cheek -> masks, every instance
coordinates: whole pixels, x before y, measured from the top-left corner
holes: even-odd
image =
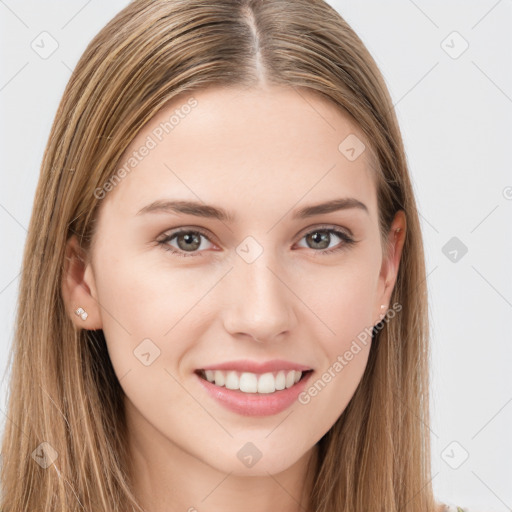
[[[168,275],[152,271],[148,265],[137,259],[126,258],[121,261],[105,257],[104,263],[96,274],[98,299],[104,332],[112,362],[117,371],[122,374],[132,368],[134,362],[141,363],[137,358],[139,352],[145,353],[149,351],[155,362],[163,360],[161,356],[174,346],[167,341],[171,339],[170,331],[179,318],[183,303],[183,296],[179,284]],[[180,301],[176,300],[176,296],[182,297]]]
[[[103,329],[112,363],[119,379],[128,372],[147,364],[152,368],[152,372],[160,372],[164,377],[166,368],[181,380],[186,366],[181,364],[183,358],[193,347],[200,335],[200,329],[219,315],[218,307],[219,301],[215,299],[214,286],[222,274],[175,267],[162,260],[156,264],[148,263],[149,257],[126,257],[121,260],[106,257],[96,274],[98,296],[103,324]]]
[[[347,259],[344,265],[317,274],[301,287],[304,302],[308,304],[318,317],[311,316],[311,325],[315,325],[314,336],[318,341],[318,348],[322,355],[322,364],[317,373],[316,380],[309,386],[304,397],[304,403],[308,401],[333,405],[332,409],[323,419],[328,423],[335,420],[344,409],[353,395],[365,370],[371,345],[371,336],[373,324],[373,313],[378,271],[378,263],[372,255],[358,254],[357,261]]]
[[[180,400],[180,411],[184,412],[197,406],[177,381],[183,381],[185,376],[180,372],[180,362],[183,356],[190,348],[195,338],[191,333],[191,320],[195,316],[186,314],[211,285],[191,288],[185,275],[177,270],[153,269],[141,260],[126,258],[122,262],[112,259],[110,265],[103,265],[97,276],[98,299],[101,306],[104,333],[112,366],[123,390],[132,403],[149,418],[158,410],[167,416],[170,402]]]
[[[201,283],[186,270],[162,266],[156,267],[150,260],[142,256],[118,260],[112,259],[110,263],[102,265],[97,278],[98,299],[103,307],[102,318],[108,324],[116,323],[121,324],[127,331],[132,332],[136,331],[140,334],[147,334],[151,332],[160,336],[170,329],[177,319],[184,314],[186,310],[190,308],[193,298],[204,293],[207,283]]]
[[[322,361],[314,378],[299,398],[299,403],[310,407],[312,417],[318,411],[322,411],[314,421],[319,429],[326,430],[332,426],[345,409],[353,396],[365,371],[371,346],[371,337],[373,324],[371,319],[375,283],[368,273],[353,272],[345,274],[341,273],[330,281],[329,293],[323,295],[322,300],[317,299],[315,311],[324,322],[315,321],[318,325],[315,330]]]
[[[322,322],[318,322],[323,331],[317,331],[319,338],[325,340],[328,353],[337,350],[366,328],[373,326],[373,315],[377,286],[378,269],[371,256],[366,259],[364,254],[342,264],[338,266],[320,270],[315,273],[309,273],[310,277],[301,279],[298,295],[309,308]]]

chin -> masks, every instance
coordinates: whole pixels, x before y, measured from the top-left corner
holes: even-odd
[[[204,462],[224,473],[229,473],[236,476],[268,476],[268,474],[278,474],[285,471],[296,463],[305,454],[297,452],[297,444],[291,444],[288,452],[283,450],[282,446],[278,449],[274,448],[271,443],[263,438],[252,441],[247,440],[235,442],[236,447],[234,449],[228,448],[229,449],[221,448],[221,457],[213,457],[213,461],[205,460]],[[225,456],[229,452],[233,453],[233,456]]]

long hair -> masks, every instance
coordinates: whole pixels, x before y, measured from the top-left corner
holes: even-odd
[[[401,305],[400,313],[374,333],[367,366],[353,398],[330,430],[320,439],[308,512],[434,512],[435,504],[431,483],[429,422],[429,327],[424,253],[418,214],[396,113],[381,74],[366,47],[337,11],[321,0],[217,0],[209,3],[190,0],[133,0],[93,38],[75,68],[63,94],[44,154],[23,257],[14,340],[9,357],[11,371],[7,417],[2,441],[1,508],[4,512],[32,511],[51,512],[141,510],[129,482],[123,393],[108,356],[103,331],[77,329],[66,313],[61,287],[65,265],[65,245],[74,233],[86,253],[90,247],[100,202],[96,190],[113,177],[120,156],[144,125],[176,95],[193,96],[193,92],[211,86],[242,88],[268,83],[314,92],[351,116],[364,133],[378,162],[373,170],[377,191],[380,233],[384,244],[395,213],[403,209],[407,220],[407,232],[391,303]]]

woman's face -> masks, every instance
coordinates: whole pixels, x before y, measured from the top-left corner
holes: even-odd
[[[279,472],[295,464],[330,429],[352,398],[367,364],[371,328],[387,310],[401,250],[400,242],[391,257],[383,259],[378,226],[377,200],[369,149],[359,128],[331,104],[307,91],[273,87],[269,89],[210,89],[181,96],[152,119],[136,137],[117,165],[119,179],[97,191],[101,206],[91,259],[73,301],[88,311],[89,320],[74,319],[83,328],[103,329],[114,370],[126,395],[127,418],[136,444],[163,454],[182,452],[226,473],[261,475]],[[396,216],[393,228],[405,226],[402,216]],[[313,372],[290,373],[294,367]]]

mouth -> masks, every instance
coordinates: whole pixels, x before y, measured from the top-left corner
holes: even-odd
[[[313,370],[300,371],[298,370],[281,370],[262,373],[244,372],[233,370],[210,370],[198,369],[195,372],[199,377],[220,388],[224,388],[248,394],[270,394],[290,388],[306,378]]]

